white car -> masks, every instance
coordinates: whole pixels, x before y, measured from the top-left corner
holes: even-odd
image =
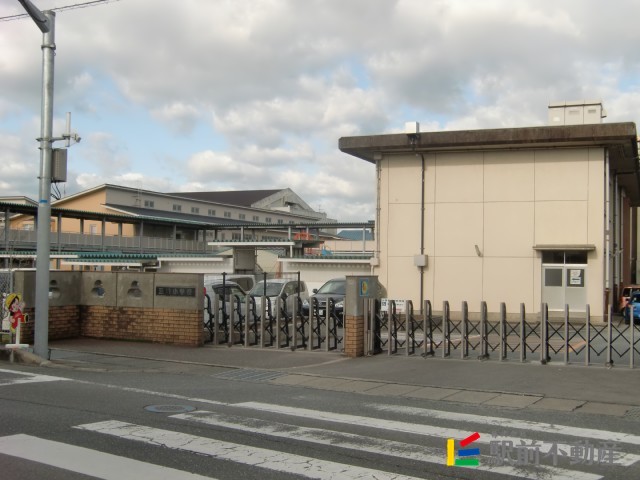
[[[205,323],[208,323],[208,308],[214,309],[214,297],[218,296],[218,304],[219,312],[212,312],[213,315],[218,318],[218,323],[223,323],[224,318],[228,319],[231,314],[231,310],[237,308],[238,302],[240,303],[240,312],[244,315],[246,297],[247,293],[235,282],[228,281],[223,284],[222,282],[210,284],[205,286],[205,292],[209,298],[205,297]],[[235,315],[237,315],[237,309]]]
[[[253,287],[255,283],[255,279],[254,275],[246,274],[225,274],[224,276],[221,274],[204,274],[204,284],[205,288],[210,288],[214,284],[218,285],[223,283],[223,277],[227,283],[228,282],[236,284],[241,286],[244,291],[247,292]]]
[[[276,313],[277,298],[283,298],[287,303],[287,310],[290,314],[293,310],[293,301],[295,293],[299,293],[301,302],[308,301],[309,293],[306,282],[290,279],[277,278],[279,279],[270,279],[258,281],[248,294],[254,298],[256,303],[256,312],[261,312],[262,296],[269,297],[271,304],[271,313],[274,317]]]

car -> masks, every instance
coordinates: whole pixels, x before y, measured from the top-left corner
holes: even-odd
[[[212,284],[223,284],[223,279],[227,282],[232,282],[241,286],[244,291],[247,292],[254,286],[255,282],[254,275],[246,274],[204,274],[204,283],[205,287]]]
[[[334,311],[340,322],[342,323],[344,307],[344,300],[346,293],[346,277],[338,277],[327,281],[318,289],[314,289],[313,293],[310,297],[308,302],[303,302],[302,311],[305,316],[309,315],[310,304],[313,304],[312,299],[316,299],[319,303],[318,310],[319,308],[318,315],[324,315],[327,301],[330,297],[334,302]]]
[[[630,297],[634,292],[640,292],[640,285],[628,285],[623,288],[620,298],[619,305],[619,311],[624,313]]]
[[[309,307],[314,298],[319,302],[318,309],[318,315],[324,315],[328,298],[334,300],[334,311],[340,324],[343,322],[344,306],[344,301],[346,294],[346,277],[338,277],[327,281],[318,289],[314,289],[313,293],[310,297],[308,302],[304,302],[302,308],[303,315],[309,316]],[[381,298],[386,296],[386,290],[378,281],[377,288],[377,297]]]
[[[295,279],[277,278],[258,281],[248,293],[251,296],[255,299],[256,305],[256,312],[261,312],[262,297],[269,297],[271,305],[271,315],[275,316],[277,299],[280,298],[287,300],[287,311],[290,312],[293,310],[293,302],[292,304],[293,295],[299,293],[302,302],[308,301],[309,293],[306,282]]]
[[[633,316],[634,324],[640,322],[640,291],[634,291],[629,299],[624,311],[624,317],[625,323],[629,324],[632,316]]]
[[[246,299],[248,294],[239,284],[229,281],[224,282],[219,281],[205,286],[205,323],[208,322],[209,309],[214,316],[217,315],[213,312],[214,304],[214,296],[217,295],[219,300],[219,307],[221,315],[218,315],[218,323],[223,323],[225,317],[228,319],[231,313],[232,309],[237,308],[238,301],[240,304],[240,312],[244,313],[245,309]]]

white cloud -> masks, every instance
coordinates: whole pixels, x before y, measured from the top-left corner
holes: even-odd
[[[374,166],[337,151],[339,137],[399,131],[407,120],[420,121],[423,130],[485,128],[545,124],[549,101],[602,98],[609,113],[608,121],[637,121],[640,56],[636,23],[640,10],[636,0],[618,0],[614,7],[598,0],[568,0],[561,2],[490,0],[376,0],[242,0],[188,0],[169,2],[123,0],[101,6],[60,12],[56,17],[55,134],[64,129],[64,112],[73,112],[73,128],[83,136],[82,144],[71,151],[69,191],[107,183],[141,183],[147,188],[170,191],[213,190],[290,187],[312,205],[321,205],[330,216],[343,220],[367,220],[375,217]],[[37,193],[36,181],[41,87],[41,33],[29,19],[0,23],[0,174],[0,194]],[[18,2],[2,2],[0,16],[23,12]],[[41,10],[59,6],[58,0],[38,0]]]
[[[151,109],[151,115],[157,119],[168,124],[170,128],[178,134],[190,134],[195,127],[199,119],[200,115],[199,111],[195,106],[186,104],[181,102],[175,102],[169,105],[164,105],[159,108]]]

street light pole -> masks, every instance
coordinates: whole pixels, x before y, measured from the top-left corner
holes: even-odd
[[[41,117],[40,152],[39,191],[37,217],[36,293],[35,302],[34,353],[48,359],[49,287],[50,250],[51,184],[52,145],[54,73],[55,29],[55,12],[51,11],[42,12],[28,0],[18,0],[39,28],[43,33],[42,56],[42,98]]]

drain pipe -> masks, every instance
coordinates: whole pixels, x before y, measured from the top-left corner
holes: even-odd
[[[609,157],[609,149],[605,149],[605,205],[604,228],[605,235],[604,242],[604,246],[605,250],[604,254],[605,266],[605,284],[607,292],[606,302],[609,307],[612,305],[612,294],[611,261],[611,232],[610,219],[611,215],[610,208],[611,208],[610,201],[610,173],[609,168],[610,164]],[[605,308],[608,316],[609,314],[610,308]]]
[[[425,180],[426,168],[424,154],[420,153],[421,161],[421,214],[420,223],[421,227],[420,250],[420,254],[424,257],[425,251]],[[425,267],[420,265],[420,309],[422,312],[424,301],[424,283]]]
[[[374,259],[381,263],[380,255],[381,251],[380,226],[380,219],[381,203],[380,199],[381,191],[381,171],[382,155],[380,158],[376,160],[376,206],[375,231],[373,233],[375,237],[375,248]],[[373,275],[375,267],[373,263],[370,267],[371,274]]]

